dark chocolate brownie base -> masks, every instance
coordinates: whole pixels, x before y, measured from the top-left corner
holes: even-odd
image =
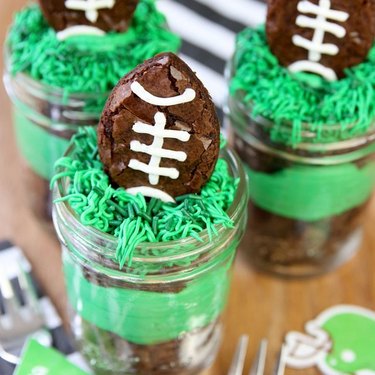
[[[247,234],[250,246],[243,251],[246,258],[259,269],[288,274],[310,274],[324,272],[339,264],[342,257],[346,258],[354,252],[355,248],[343,250],[352,238],[356,242],[352,245],[359,245],[352,236],[359,236],[363,214],[367,208],[368,202],[342,214],[314,222],[289,219],[266,211],[250,202],[249,207],[249,218]]]
[[[141,345],[130,342],[111,332],[101,329],[82,319],[72,319],[72,328],[81,351],[97,374],[104,375],[126,375],[130,374],[143,375],[194,375],[206,368],[213,362],[219,347],[222,328],[220,317],[207,326],[182,334],[176,339],[160,343],[148,345]],[[185,282],[177,282],[170,285],[166,284],[157,284],[141,285],[108,278],[104,275],[93,271],[86,267],[82,267],[83,276],[90,282],[105,287],[116,287],[160,293],[178,293],[186,286]],[[132,364],[127,370],[117,370],[127,364],[131,364],[132,360]],[[111,264],[105,263],[108,267]]]
[[[184,289],[186,285],[186,283],[182,281],[178,282],[174,282],[173,285],[167,284],[163,284],[161,289],[159,284],[140,285],[135,283],[126,282],[122,280],[116,279],[112,279],[105,275],[92,272],[88,267],[82,267],[82,271],[85,278],[90,282],[97,285],[105,287],[114,287],[130,289],[134,289],[144,291],[166,293],[177,293]],[[100,257],[100,262],[106,267],[118,270],[118,265],[107,259],[103,257]],[[123,268],[122,271],[131,273],[135,271],[132,269]],[[172,268],[168,270],[172,273]]]
[[[209,325],[182,335],[174,340],[150,345],[141,345],[132,343],[115,334],[96,327],[86,321],[82,320],[81,337],[77,336],[77,344],[90,365],[95,370],[95,374],[106,375],[196,375],[213,363],[219,346],[221,333],[221,324],[219,319]]]

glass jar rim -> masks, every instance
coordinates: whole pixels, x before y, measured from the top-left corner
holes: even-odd
[[[11,72],[5,46],[5,65],[3,75],[3,81],[5,89],[16,111],[24,116],[30,121],[48,132],[63,132],[68,131],[75,132],[77,127],[86,126],[97,126],[102,109],[109,95],[110,91],[100,92],[70,92],[58,87],[52,86],[32,77],[26,72]]]
[[[335,141],[323,142],[311,142],[305,141],[309,139],[313,141],[316,136],[316,133],[307,129],[308,125],[307,123],[300,124],[302,129],[301,133],[303,141],[299,142],[296,146],[297,149],[306,150],[318,150],[324,148],[324,149],[335,150],[344,149],[352,146],[353,143],[355,146],[370,142],[375,140],[375,119],[365,133],[354,135],[353,137],[349,137],[345,139],[339,139]],[[235,101],[235,105],[238,110],[249,119],[255,120],[258,123],[266,130],[272,128],[273,121],[265,116],[259,115],[253,116],[251,109],[251,105],[248,105],[236,98],[229,96],[228,99],[228,104],[224,109],[224,111],[229,117],[232,110],[233,100]],[[321,125],[323,132],[327,130],[332,131],[339,130],[340,125],[324,124],[326,125]],[[285,121],[279,127],[287,131],[291,132],[292,128],[290,122]],[[348,125],[346,129],[349,130],[357,124],[353,123],[352,126]]]
[[[4,60],[4,66],[5,70],[4,75],[4,79],[8,76],[13,76],[24,84],[24,89],[28,90],[32,94],[41,99],[52,98],[67,101],[71,100],[74,101],[92,99],[97,99],[100,94],[105,98],[109,97],[110,91],[101,92],[70,92],[61,87],[51,85],[40,80],[34,78],[26,72],[20,71],[12,75],[10,67],[11,65],[11,52],[8,43],[5,41],[3,50]]]
[[[372,124],[368,127],[367,131],[361,134],[357,134],[352,137],[345,138],[334,141],[322,142],[314,142],[314,138],[316,137],[316,133],[308,129],[308,122],[301,123],[301,137],[304,141],[299,142],[295,147],[296,149],[304,151],[318,151],[321,149],[332,151],[343,149],[350,147],[354,142],[355,146],[370,142],[375,140],[375,118]],[[224,113],[229,117],[234,103],[239,111],[248,118],[254,119],[266,128],[270,129],[273,122],[273,120],[258,114],[256,118],[252,115],[251,104],[252,103],[246,104],[241,98],[232,96],[228,93],[227,99],[224,105]],[[227,84],[230,84],[231,77],[234,73],[235,67],[233,61],[235,57],[235,52],[230,60],[228,60],[225,67],[224,74]],[[320,126],[322,132],[340,130],[341,124],[323,124]],[[291,134],[292,129],[291,122],[285,121],[280,125],[280,129],[284,129]],[[349,130],[357,124],[354,122],[346,126],[346,130]],[[243,90],[239,93],[243,96],[247,94]],[[308,141],[312,139],[312,143]]]
[[[263,132],[263,126],[264,122],[272,123],[272,121],[261,116],[252,116],[245,105],[237,100],[234,104],[240,112],[236,114],[236,108],[233,108],[233,98],[228,98],[228,102],[224,110],[225,115],[230,121],[232,130],[236,133],[247,143],[271,155],[276,155],[285,159],[311,165],[333,165],[356,161],[374,152],[375,152],[375,120],[373,126],[365,133],[349,138],[324,143],[322,142],[306,142],[302,141],[296,144],[288,144],[277,141],[273,141],[270,134],[264,130],[268,138],[263,138],[259,135]],[[249,126],[249,122],[253,122],[253,126]],[[262,132],[258,133],[257,128]]]
[[[218,234],[211,237],[206,229],[199,233],[200,241],[190,236],[182,239],[162,242],[144,242],[139,244],[135,250],[132,262],[153,263],[159,263],[182,260],[194,256],[198,256],[208,251],[217,244],[217,241],[229,241],[235,234],[235,229],[221,226],[218,229]],[[78,216],[66,201],[54,203],[53,212],[53,219],[56,230],[60,238],[64,238],[57,222],[59,220],[69,218],[69,225],[78,230],[81,236],[85,238],[86,242],[89,237],[93,249],[97,254],[112,258],[114,258],[119,239],[113,235],[103,232],[93,227],[83,225],[80,221]],[[227,161],[230,171],[235,178],[239,178],[239,182],[233,202],[227,211],[228,215],[233,222],[235,227],[241,219],[246,208],[248,192],[247,185],[247,177],[242,164],[237,154],[231,150],[225,147],[221,152]],[[179,252],[173,255],[169,254],[164,256],[146,255],[142,254],[142,250],[150,249],[157,250],[168,249],[179,246],[177,247],[186,246],[193,249],[191,250]],[[65,189],[63,181],[65,177],[56,182],[54,189],[54,199],[57,199],[65,195]],[[65,155],[69,154],[73,145],[71,145],[66,152]],[[106,246],[97,246],[101,242],[105,242]]]

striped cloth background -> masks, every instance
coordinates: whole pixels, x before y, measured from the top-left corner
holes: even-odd
[[[50,333],[52,338],[52,343],[55,348],[67,355],[73,355],[73,359],[77,357],[75,351],[62,326],[62,322],[50,300],[44,295],[32,275],[30,265],[24,257],[20,249],[8,241],[0,241],[0,267],[1,277],[5,277],[10,280],[12,286],[15,291],[19,301],[22,301],[22,296],[19,287],[17,276],[19,273],[19,265],[21,261],[25,265],[25,269],[31,274],[31,278],[34,284],[41,309],[43,313],[46,326]],[[0,359],[0,375],[11,375],[13,372],[14,366],[8,364],[4,361]],[[4,304],[2,300],[1,291],[0,293],[0,318],[5,312]],[[80,357],[78,357],[78,362],[82,361]]]
[[[266,5],[264,1],[256,0],[157,0],[158,8],[167,16],[168,24],[172,31],[181,36],[183,42],[181,52],[181,56],[197,74],[209,91],[222,119],[222,113],[221,109],[227,94],[227,86],[223,76],[226,63],[233,55],[236,34],[247,26],[254,27],[264,22],[266,14]]]
[[[209,91],[216,105],[220,117],[222,118],[222,112],[221,108],[227,95],[227,89],[223,74],[226,63],[230,58],[234,50],[235,37],[237,33],[247,26],[254,27],[265,21],[266,6],[264,1],[256,0],[157,0],[158,7],[166,15],[170,29],[181,36],[183,41],[181,53],[181,57],[186,61],[197,74]],[[86,367],[80,355],[75,352],[61,325],[61,321],[49,300],[42,293],[37,287],[40,302],[46,318],[46,324],[52,335],[54,347],[66,354],[71,361],[84,368]],[[7,276],[14,279],[16,267],[12,267],[19,259],[21,250],[4,240],[0,245],[0,265],[7,264]],[[11,375],[14,368],[0,360],[0,375]],[[0,296],[0,314],[4,312]]]

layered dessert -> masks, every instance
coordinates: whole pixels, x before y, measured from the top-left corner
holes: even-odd
[[[6,69],[4,78],[8,93],[13,103],[14,123],[19,149],[27,165],[25,174],[28,179],[26,185],[41,193],[35,195],[36,200],[35,211],[48,217],[50,213],[45,195],[48,190],[48,181],[53,173],[53,164],[62,154],[66,148],[70,138],[76,131],[79,126],[96,125],[109,92],[121,77],[143,61],[163,51],[178,51],[180,43],[179,38],[168,30],[165,18],[157,9],[153,0],[127,1],[42,0],[37,4],[30,4],[16,14],[6,39],[5,62]]]
[[[102,114],[97,133],[93,128],[85,128],[73,137],[65,156],[56,163],[56,174],[52,181],[55,191],[54,223],[63,247],[63,261],[69,301],[72,313],[72,328],[81,351],[97,373],[120,374],[196,374],[211,364],[217,354],[222,328],[221,315],[226,303],[233,259],[246,225],[247,207],[247,183],[241,163],[220,141],[220,129],[214,106],[206,89],[187,65],[174,54],[164,53],[144,62],[121,79],[110,95]]]
[[[348,258],[359,245],[361,234],[361,221],[375,182],[374,143],[375,119],[374,97],[375,77],[373,73],[375,65],[374,29],[375,6],[374,2],[326,0],[315,1],[295,0],[291,1],[269,0],[266,25],[255,29],[245,29],[237,37],[236,48],[231,67],[229,114],[233,132],[233,141],[247,167],[250,182],[249,231],[251,245],[247,253],[252,262],[261,268],[287,275],[306,275],[326,271]]]

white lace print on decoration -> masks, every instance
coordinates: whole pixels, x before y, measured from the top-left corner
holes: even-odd
[[[331,0],[319,0],[319,5],[314,4],[307,0],[300,0],[297,6],[298,11],[303,14],[298,16],[295,23],[302,28],[310,28],[314,30],[313,39],[309,40],[299,35],[294,35],[292,41],[294,45],[304,48],[308,51],[308,60],[303,60],[295,62],[288,67],[291,72],[309,72],[318,74],[330,81],[338,80],[334,70],[323,65],[319,62],[324,54],[333,56],[339,54],[339,49],[337,45],[329,43],[324,43],[325,33],[329,33],[339,38],[344,38],[346,34],[345,28],[336,22],[344,22],[348,20],[349,14],[345,12],[331,9]],[[311,14],[316,16],[315,18],[303,15],[304,14]]]
[[[92,23],[96,22],[99,16],[99,9],[112,9],[116,2],[116,0],[65,0],[65,8],[72,10],[84,11],[86,19]],[[68,28],[57,33],[57,37],[60,41],[76,35],[95,35],[100,36],[105,35],[105,32],[97,27],[85,25],[76,25]]]
[[[172,159],[182,162],[186,160],[187,154],[183,151],[168,150],[163,148],[164,139],[169,138],[178,140],[182,142],[186,142],[190,139],[190,135],[187,131],[179,130],[171,130],[165,129],[166,123],[166,115],[158,110],[154,117],[155,124],[152,125],[138,121],[134,123],[132,130],[137,133],[150,135],[154,137],[151,145],[146,145],[136,140],[130,141],[130,149],[135,152],[140,152],[151,156],[148,164],[141,162],[136,159],[131,159],[128,165],[129,168],[148,174],[148,178],[151,185],[158,185],[160,176],[176,179],[179,177],[179,171],[175,168],[170,168],[160,167],[160,163],[163,158]],[[186,89],[183,94],[177,96],[165,98],[152,95],[138,82],[131,83],[131,91],[142,100],[150,104],[157,106],[170,106],[182,104],[190,102],[194,100],[196,94],[194,90],[190,88]],[[159,198],[164,201],[173,202],[174,200],[170,195],[158,189],[144,186],[127,189],[131,194],[141,193],[146,196]]]

